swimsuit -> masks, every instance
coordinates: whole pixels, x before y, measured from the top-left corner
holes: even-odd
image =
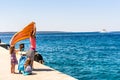
[[[11,55],[11,64],[18,64],[17,57],[16,59],[16,55],[17,54],[13,53]]]

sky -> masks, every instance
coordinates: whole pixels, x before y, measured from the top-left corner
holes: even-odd
[[[120,0],[0,0],[0,32],[17,31],[21,30],[23,28],[31,22],[33,21],[36,23],[37,31],[57,31],[76,32],[85,32],[102,31],[100,30],[105,29],[108,31],[120,31]]]

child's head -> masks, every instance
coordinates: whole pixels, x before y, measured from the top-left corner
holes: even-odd
[[[23,43],[19,45],[19,47],[20,51],[24,51],[24,44]]]
[[[10,48],[10,54],[12,54],[15,48],[14,45],[11,45]]]
[[[44,61],[42,55],[36,52],[35,51],[34,60],[42,64],[44,63]]]

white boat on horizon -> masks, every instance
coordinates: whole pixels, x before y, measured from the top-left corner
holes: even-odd
[[[109,32],[105,29],[103,29],[99,32],[102,33],[107,33]]]

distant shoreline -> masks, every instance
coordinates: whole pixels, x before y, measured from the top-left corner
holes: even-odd
[[[37,33],[45,34],[54,33],[52,34],[57,33],[102,33],[98,31],[88,32],[73,32],[61,31],[37,31]],[[13,33],[13,34],[17,32],[15,31],[11,32],[13,31],[9,31],[7,32],[0,32],[1,33],[9,33],[7,34],[12,33]],[[107,33],[120,33],[120,31],[109,31],[111,32],[106,32]],[[104,32],[104,33],[105,33],[105,32]]]

